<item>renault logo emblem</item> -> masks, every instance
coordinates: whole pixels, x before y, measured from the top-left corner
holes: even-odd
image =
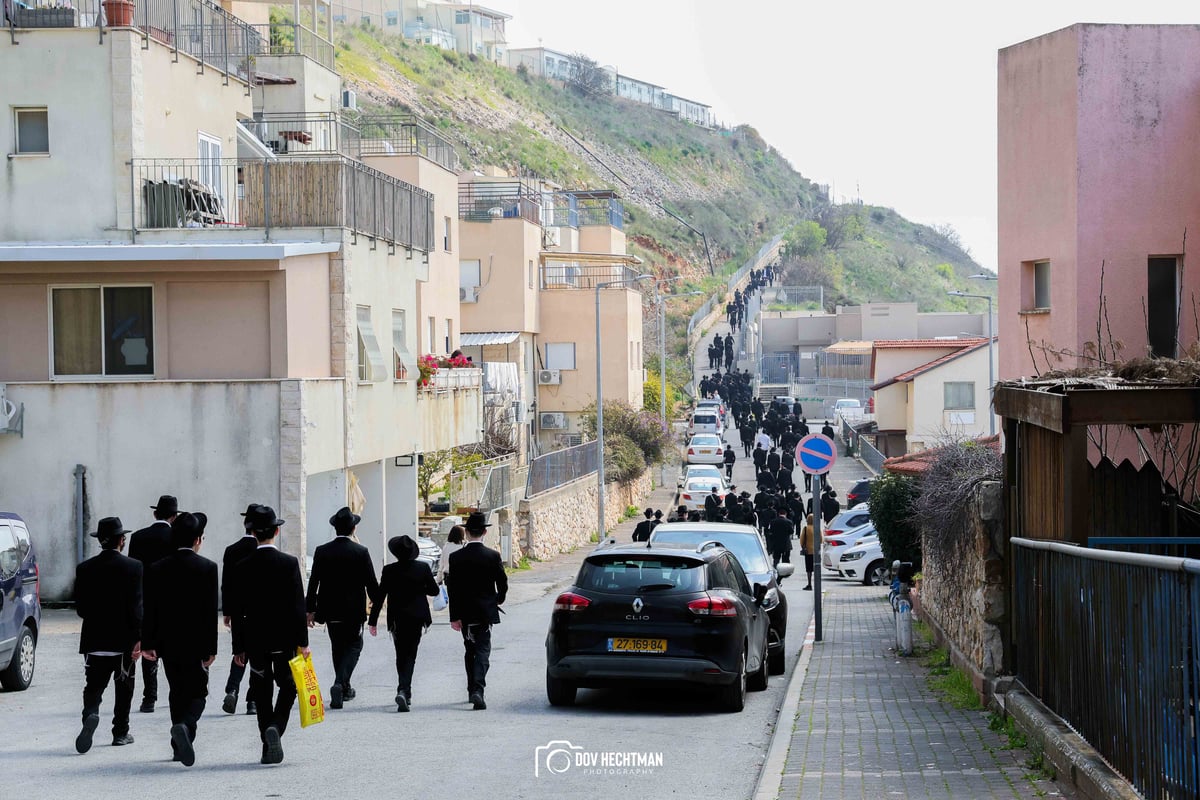
[[[633,601],[632,606],[635,613],[639,613],[642,611],[644,604],[642,599],[639,597]]]

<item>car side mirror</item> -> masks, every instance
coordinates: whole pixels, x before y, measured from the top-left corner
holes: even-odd
[[[755,583],[753,587],[753,595],[756,602],[761,605],[764,601],[767,595],[768,587],[762,584]]]
[[[779,578],[786,578],[792,576],[795,571],[795,567],[792,563],[783,562],[776,566],[776,572]]]

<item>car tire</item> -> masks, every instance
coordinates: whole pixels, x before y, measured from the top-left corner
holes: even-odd
[[[718,702],[721,709],[726,712],[737,713],[744,710],[747,688],[746,659],[744,651],[739,660],[737,677],[729,684],[720,688],[718,695]]]
[[[25,624],[18,635],[15,649],[10,664],[0,674],[0,684],[6,689],[12,691],[22,691],[27,689],[31,684],[34,672],[36,648],[36,640],[31,629]]]
[[[750,674],[747,679],[747,689],[750,691],[763,691],[767,689],[769,681],[768,668],[768,643],[764,640],[759,667],[755,672]]]
[[[559,707],[573,706],[575,702],[578,688],[576,684],[563,679],[553,678],[547,669],[546,680],[546,688],[548,701],[552,706]]]
[[[863,581],[863,585],[886,586],[890,584],[890,569],[885,560],[880,559],[873,562],[869,565],[864,574]]]
[[[772,651],[768,650],[768,671],[770,675],[780,675],[785,673],[786,669],[786,651],[785,642],[781,641],[779,647]]]

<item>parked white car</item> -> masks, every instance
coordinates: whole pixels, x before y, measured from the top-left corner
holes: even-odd
[[[720,399],[710,398],[697,401],[694,413],[707,412],[712,412],[717,414],[723,426],[727,424],[726,411],[723,403]]]
[[[686,464],[723,464],[725,444],[719,435],[706,433],[693,436],[689,442],[686,453]]]
[[[857,419],[863,417],[863,409],[859,400],[854,398],[843,398],[837,400],[833,406],[833,413],[834,417],[840,416],[847,419]]]
[[[891,582],[891,569],[883,554],[877,534],[863,537],[853,546],[845,549],[839,556],[838,565],[839,575],[847,579],[861,580],[865,585],[886,586]]]
[[[690,464],[685,466],[684,471],[677,481],[677,487],[681,488],[693,478],[702,478],[714,481],[722,488],[727,488],[723,467],[706,464]]]
[[[692,478],[682,487],[679,495],[678,504],[686,506],[689,511],[696,510],[703,510],[706,497],[710,495],[713,487],[717,487],[717,494],[723,503],[728,491],[724,486],[723,482],[716,482],[710,479],[702,478]]]
[[[876,530],[873,524],[868,523],[853,529],[847,530],[827,537],[823,533],[822,564],[825,569],[836,572],[840,572],[839,566],[841,554],[859,542],[863,537],[876,535]]]
[[[688,432],[689,436],[694,436],[701,433],[708,433],[720,436],[724,431],[724,423],[718,411],[714,409],[707,409],[694,412],[689,423]]]

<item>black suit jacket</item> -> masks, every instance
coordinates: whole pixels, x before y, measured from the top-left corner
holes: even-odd
[[[239,612],[232,618],[233,652],[261,656],[274,652],[293,653],[297,648],[308,646],[308,631],[303,588],[299,563],[295,557],[281,552],[274,546],[261,546],[234,567],[233,584],[233,607]]]
[[[446,581],[449,597],[450,621],[459,621],[465,624],[496,624],[500,623],[499,608],[505,601],[507,589],[507,579],[499,553],[476,541],[467,544],[450,555]]]
[[[221,609],[224,615],[232,617],[234,613],[233,602],[236,594],[233,590],[232,585],[236,565],[257,550],[257,539],[251,534],[247,534],[225,548],[222,559],[221,598]]]
[[[158,561],[151,567],[146,580],[146,621],[142,648],[155,651],[159,657],[203,660],[217,653],[218,576],[216,563],[188,549],[176,549],[173,553]]]
[[[149,526],[136,531],[130,536],[128,549],[129,557],[140,561],[143,565],[145,575],[150,565],[174,551],[174,547],[171,542],[171,527],[169,522],[158,520]]]
[[[394,630],[398,623],[419,623],[427,628],[433,623],[427,597],[439,594],[439,589],[432,572],[426,563],[414,560],[390,563],[383,568],[379,584],[373,596],[369,624],[373,626],[377,625],[383,603],[387,600],[387,629]]]
[[[367,617],[367,600],[376,595],[379,588],[370,554],[366,547],[353,541],[347,536],[338,536],[333,540],[316,547],[306,600],[307,611],[315,614],[316,622],[333,621],[360,625]]]
[[[83,619],[79,649],[79,653],[104,652],[130,653],[141,638],[143,615],[142,564],[114,550],[104,550],[76,567],[75,598],[77,615]]]
[[[653,528],[652,520],[643,519],[636,525],[632,535],[632,541],[637,542],[641,542],[648,541]]]

